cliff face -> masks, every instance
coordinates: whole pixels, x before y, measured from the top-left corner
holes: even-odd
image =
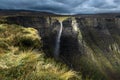
[[[96,80],[99,74],[100,75],[101,75],[99,80],[107,80],[105,79],[112,80],[119,80],[120,78],[120,33],[120,19],[118,18],[112,18],[94,17],[69,17],[63,21],[63,30],[61,38],[60,47],[60,53],[59,57],[67,64],[72,68],[78,71],[81,71],[84,76],[88,75],[90,75],[86,77],[93,76],[93,79]],[[3,19],[6,19],[2,21],[5,21],[0,23],[16,24],[21,25],[25,27],[32,27],[36,28],[39,32],[39,33],[42,38],[43,44],[43,48],[47,55],[49,56],[53,56],[53,54],[55,47],[55,43],[57,34],[59,30],[60,24],[59,20],[56,19],[56,18],[48,16],[47,17],[43,16],[31,16],[33,17],[27,16],[17,16],[13,17],[7,17]]]
[[[83,60],[86,60],[88,62],[88,66],[89,65],[95,69],[97,68],[98,69],[108,77],[109,77],[109,80],[119,80],[120,76],[119,77],[120,72],[119,70],[120,64],[119,59],[120,61],[120,31],[120,27],[119,23],[120,19],[118,18],[76,18],[77,20],[78,26],[80,31],[82,35],[82,40],[80,41],[84,42],[81,44],[84,46],[83,51],[84,59],[80,61],[84,62]],[[79,67],[79,62],[77,64]],[[81,63],[80,63],[82,65],[86,65]],[[86,70],[84,71],[83,69],[84,73]],[[87,55],[87,59],[86,57]],[[92,64],[91,62],[92,60]],[[91,64],[93,65],[90,65]],[[95,66],[97,67],[94,67]]]

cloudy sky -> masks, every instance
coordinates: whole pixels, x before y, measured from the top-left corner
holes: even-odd
[[[64,14],[82,14],[99,13],[114,12],[120,12],[120,0],[0,0],[0,9],[15,9],[19,10],[17,9],[31,10],[42,11],[46,11],[55,13]]]

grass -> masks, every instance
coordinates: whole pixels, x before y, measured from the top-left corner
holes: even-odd
[[[53,59],[49,58],[46,58],[42,50],[41,49],[42,46],[41,39],[38,34],[37,30],[36,30],[32,28],[24,28],[20,26],[16,25],[14,25],[0,24],[0,80],[81,80],[81,76],[78,76],[76,72],[72,70],[68,69],[69,68],[65,65],[61,63],[57,62]]]
[[[26,52],[22,52],[17,55],[13,54],[15,53],[10,53],[6,54],[3,56],[1,56],[0,61],[0,79],[5,80],[16,80],[14,79],[19,80],[69,80],[71,78],[77,77],[75,72],[67,69],[66,67],[61,64],[55,63],[55,61],[50,59],[45,59],[43,54],[40,53],[42,52],[33,51],[30,51]]]
[[[58,22],[63,22],[65,20],[69,18],[70,17],[52,17],[53,21],[54,19],[60,21]]]

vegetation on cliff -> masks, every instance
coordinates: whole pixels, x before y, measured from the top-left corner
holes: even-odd
[[[49,59],[45,57],[44,53],[41,48],[42,46],[41,39],[38,34],[37,30],[36,30],[32,28],[24,28],[20,26],[16,25],[12,25],[2,24],[0,26],[0,80],[67,80],[80,79],[78,80],[82,79],[75,74],[77,73],[73,71],[68,69],[64,64],[56,62],[54,59]]]

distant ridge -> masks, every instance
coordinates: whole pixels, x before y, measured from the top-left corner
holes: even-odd
[[[13,10],[9,9],[0,9],[0,16],[75,16],[88,17],[120,17],[120,13],[111,13],[113,12],[109,13],[103,13],[89,14],[82,14],[68,15],[57,14],[55,13],[43,11],[45,12],[42,11],[38,11],[28,10],[17,10],[11,9]]]
[[[58,15],[53,13],[47,12],[42,12],[38,11],[26,10],[12,10],[6,9],[8,10],[0,9],[0,16],[16,16],[20,15],[23,16],[21,15],[26,16],[32,15],[35,16],[40,15],[44,16],[48,15],[46,16],[50,15],[48,16],[56,15]]]

